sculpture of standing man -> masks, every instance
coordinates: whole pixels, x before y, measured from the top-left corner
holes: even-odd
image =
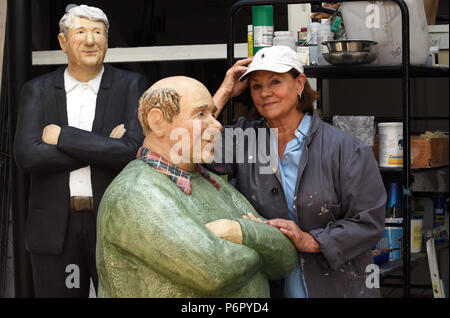
[[[71,8],[61,19],[58,39],[61,47],[68,59],[68,65],[28,82],[22,90],[17,131],[14,146],[17,165],[30,174],[31,182],[28,213],[26,223],[26,248],[30,252],[35,292],[36,297],[88,297],[91,278],[96,288],[98,282],[95,261],[96,227],[96,216],[99,203],[106,188],[121,169],[134,157],[143,137],[137,115],[138,99],[148,86],[145,79],[140,75],[118,69],[103,63],[108,45],[108,19],[101,9],[82,5]]]

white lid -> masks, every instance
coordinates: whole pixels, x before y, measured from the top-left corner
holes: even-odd
[[[248,32],[253,32],[253,25],[248,25],[248,30],[247,28]]]
[[[403,123],[401,122],[386,122],[382,123],[378,123],[378,126],[381,127],[398,127],[403,126]]]

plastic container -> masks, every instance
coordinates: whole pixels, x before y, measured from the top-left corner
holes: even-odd
[[[418,216],[414,216],[411,218],[410,237],[410,249],[411,253],[417,253],[421,252],[422,248],[423,226],[423,217]]]
[[[331,30],[331,26],[332,25],[328,24],[328,19],[322,19],[322,21],[319,27],[318,33],[317,38],[318,36],[318,53],[319,55],[318,60],[318,64],[321,65],[325,65],[330,64],[323,58],[322,54],[325,53],[329,53],[329,51],[326,45],[322,45],[323,42],[331,40],[334,40],[334,35],[335,35]]]
[[[341,17],[337,16],[334,19],[334,20],[331,25],[331,31],[335,33],[341,28],[341,24],[342,20]]]
[[[297,47],[297,54],[299,58],[302,65],[309,65],[309,47],[306,45],[302,46]]]
[[[439,227],[441,227],[445,225],[446,210],[446,196],[444,195],[437,195],[439,196],[434,196],[432,197],[433,205],[433,226],[435,229]],[[445,242],[446,240],[444,233],[444,231],[437,231],[435,234],[435,242]]]
[[[403,167],[403,123],[391,122],[393,123],[378,123],[379,137],[379,166],[381,167],[388,168]]]
[[[382,237],[375,247],[378,249],[395,249],[389,252],[389,261],[396,260],[400,260],[402,255],[403,227],[385,227]],[[403,223],[403,218],[386,218],[386,223],[395,223],[399,224]]]
[[[273,42],[274,25],[273,24],[273,7],[269,5],[263,6],[253,6],[252,9],[253,33],[253,54],[255,54],[261,49],[265,47],[272,46]]]
[[[310,45],[316,45],[318,44],[317,33],[318,32],[320,27],[320,23],[315,19],[312,20],[314,21],[307,25],[307,43]]]
[[[312,19],[312,21],[307,27],[307,43],[309,46],[309,64],[312,65],[316,65],[319,63],[318,58],[319,58],[318,37],[318,33],[320,26],[320,22],[319,24],[318,19]]]
[[[317,44],[310,44],[309,49],[309,53],[310,65],[318,65],[319,63],[319,49]]]
[[[357,2],[343,2],[341,8],[342,16],[345,23],[345,30],[348,39],[361,40],[372,40],[378,42],[374,49],[378,54],[375,64],[402,64],[402,18],[400,9],[398,5],[392,1],[359,1]],[[410,64],[422,64],[426,62],[430,47],[430,37],[428,31],[427,23],[423,0],[405,0],[409,12],[410,46]]]
[[[274,31],[273,45],[276,46],[276,45],[287,46],[291,48],[295,53],[296,51],[296,40],[293,32],[291,31],[276,31],[275,33]]]

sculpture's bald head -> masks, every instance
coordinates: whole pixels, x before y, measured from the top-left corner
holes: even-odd
[[[181,112],[181,105],[189,104],[187,103],[192,102],[199,104],[196,106],[206,105],[210,104],[215,109],[210,93],[202,83],[195,79],[184,76],[175,76],[162,79],[152,85],[141,97],[139,101],[139,106],[138,115],[143,131],[146,136],[152,131],[148,118],[152,109],[159,109],[167,122],[172,122],[173,118]]]
[[[214,155],[214,146],[218,140],[222,126],[214,117],[217,110],[210,93],[202,83],[192,78],[181,76],[164,78],[151,86],[142,96],[139,102],[138,116],[145,134],[144,146],[183,168],[187,170],[192,170],[197,162],[211,162]]]
[[[149,90],[169,88],[174,90],[181,96],[186,96],[192,93],[197,93],[195,92],[201,91],[204,93],[209,94],[209,92],[205,86],[199,81],[193,78],[188,77],[184,76],[175,76],[162,79],[152,85]]]

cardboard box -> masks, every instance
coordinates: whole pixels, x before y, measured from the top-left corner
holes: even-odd
[[[411,137],[411,168],[428,168],[433,167],[444,166],[449,164],[449,138],[423,138]]]
[[[410,150],[411,160],[411,168],[430,168],[434,167],[445,166],[449,164],[449,138],[420,138],[411,136],[411,146]],[[373,149],[375,157],[378,163],[379,151],[379,145],[378,136],[376,136],[374,140],[374,144]]]

